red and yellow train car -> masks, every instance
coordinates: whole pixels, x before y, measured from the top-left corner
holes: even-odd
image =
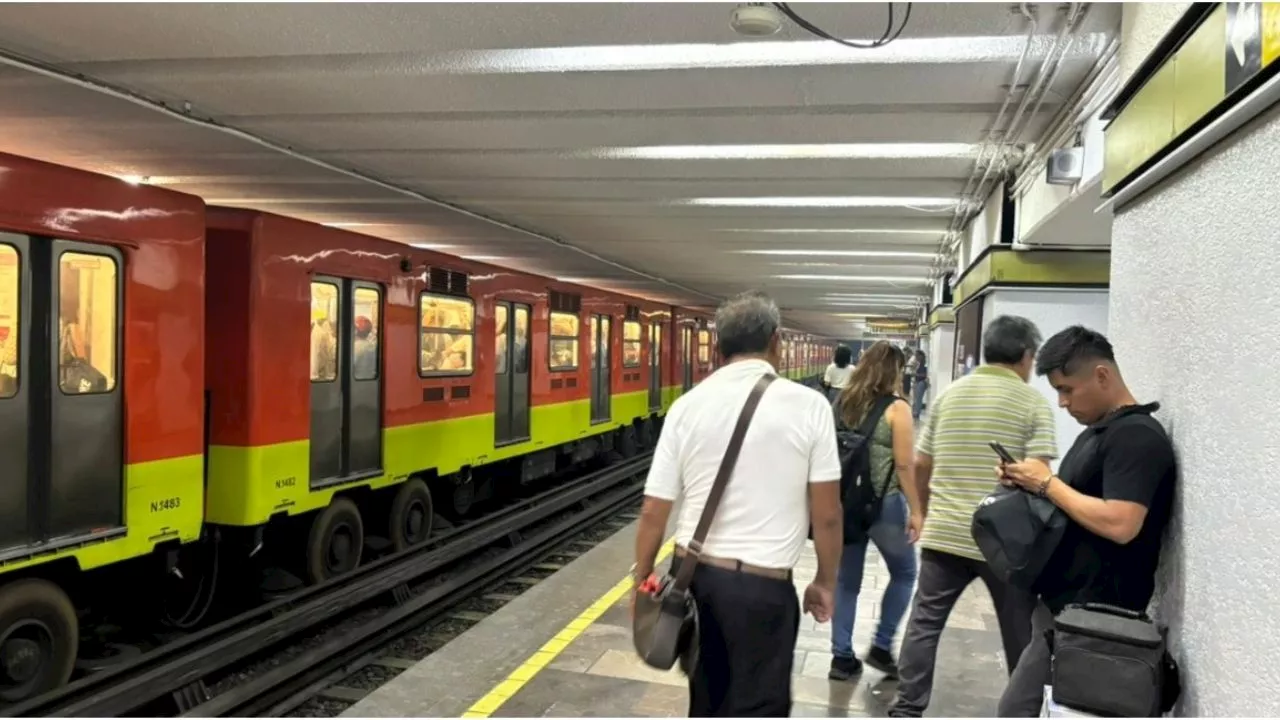
[[[188,562],[178,551],[239,537],[250,550],[281,547],[311,583],[352,569],[361,559],[366,534],[382,535],[398,550],[426,540],[436,512],[466,514],[474,503],[502,493],[504,482],[528,483],[605,452],[630,457],[655,440],[664,411],[719,364],[713,315],[478,263],[369,236],[256,211],[207,206],[194,196],[0,154],[0,449],[9,481],[0,497],[0,654],[27,653],[22,674],[0,675],[0,700],[15,701],[67,681],[75,662],[79,634],[76,606],[110,582],[102,573],[125,567],[160,573]],[[792,358],[786,375],[807,372]]]

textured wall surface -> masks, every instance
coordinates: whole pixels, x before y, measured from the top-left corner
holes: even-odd
[[[1111,326],[1122,370],[1139,400],[1160,400],[1164,406],[1158,416],[1171,431],[1182,463],[1177,516],[1166,543],[1157,612],[1170,623],[1184,673],[1185,692],[1179,714],[1195,716],[1275,716],[1280,714],[1280,666],[1274,658],[1280,639],[1280,549],[1274,540],[1280,513],[1280,372],[1276,370],[1280,347],[1280,193],[1274,176],[1280,164],[1280,109],[1248,126],[1114,217]]]
[[[1155,45],[1160,41],[1171,26],[1182,16],[1192,3],[1188,2],[1126,2],[1123,6],[1121,20],[1121,43],[1119,51],[1120,72],[1122,80],[1127,80],[1146,58]]]
[[[1000,315],[1014,315],[1024,317],[1035,323],[1045,339],[1070,326],[1080,324],[1106,334],[1108,330],[1108,292],[1104,290],[1068,291],[1053,291],[1010,289],[999,289],[986,296],[983,317],[984,332],[989,323]],[[1067,452],[1082,428],[1078,422],[1058,406],[1057,394],[1047,380],[1033,375],[1030,384],[1046,397],[1054,409],[1060,458]]]

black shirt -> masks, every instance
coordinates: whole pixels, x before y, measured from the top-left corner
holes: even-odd
[[[1170,518],[1177,469],[1173,447],[1161,424],[1150,415],[1159,408],[1158,403],[1123,408],[1083,430],[1061,463],[1058,476],[1076,490],[1084,494],[1109,500],[1132,501],[1149,509],[1138,535],[1124,546],[1094,534],[1072,520],[1036,584],[1036,590],[1055,614],[1071,603],[1098,602],[1144,612],[1152,596],[1164,529]]]

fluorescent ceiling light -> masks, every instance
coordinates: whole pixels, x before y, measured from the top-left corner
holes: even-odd
[[[330,222],[321,224],[327,227],[338,228],[347,228],[368,227],[381,225],[383,223],[353,222]]]
[[[783,196],[781,197],[721,197],[693,198],[676,202],[680,204],[703,206],[736,207],[786,207],[809,208],[865,207],[935,207],[942,208],[957,206],[961,201],[956,198],[922,197],[833,196],[810,197],[798,196]]]
[[[771,276],[775,279],[794,280],[839,281],[850,281],[855,282],[859,281],[872,282],[900,282],[908,284],[918,284],[922,285],[928,282],[927,278],[919,278],[907,276],[857,276],[835,275],[817,275],[799,274],[797,275],[779,275]]]
[[[118,178],[127,183],[134,185],[145,183],[149,180],[149,177],[137,175],[123,175]]]
[[[823,250],[740,250],[735,253],[742,254],[767,255],[771,256],[832,257],[870,257],[893,258],[911,258],[932,259],[936,257],[937,253],[929,252],[857,250],[853,251]]]
[[[848,48],[823,40],[797,41],[749,41],[718,44],[703,43],[584,46],[453,51],[414,59],[415,70],[436,74],[491,74],[645,71],[680,69],[752,68],[953,63],[986,63],[1018,60],[1027,44],[1024,35],[901,38],[872,52],[849,52]],[[1110,38],[1102,32],[1076,36],[1064,55],[1073,58],[1097,58]],[[1033,36],[1027,55],[1043,60],[1054,45],[1056,36],[1045,34]]]
[[[850,159],[906,159],[951,158],[974,159],[978,157],[981,145],[966,143],[889,143],[724,145],[649,146],[596,148],[582,153],[593,157],[612,159],[695,160],[823,159],[827,158]]]
[[[715,229],[715,232],[736,233],[771,234],[916,234],[934,236],[944,236],[948,231],[944,229],[933,230],[919,229],[884,229],[862,228],[837,229],[831,228],[797,228],[775,229],[729,228]]]
[[[411,246],[416,248],[434,250],[438,250],[449,249],[453,247],[452,245],[427,243],[410,243]]]

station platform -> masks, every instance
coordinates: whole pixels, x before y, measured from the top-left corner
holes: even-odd
[[[685,717],[688,703],[686,679],[678,670],[659,673],[638,659],[631,644],[627,570],[633,562],[634,524],[623,529],[345,711],[343,717]],[[976,581],[959,601],[941,640],[930,717],[992,716],[1007,676],[993,606],[984,586]],[[857,683],[827,680],[830,658],[829,624],[819,625],[805,614],[795,652],[792,717],[883,717],[894,692],[894,684],[874,669],[866,668]],[[880,591],[889,577],[873,548],[868,555],[854,645],[860,656],[866,652],[879,610]],[[817,570],[810,545],[796,570],[798,594]]]

